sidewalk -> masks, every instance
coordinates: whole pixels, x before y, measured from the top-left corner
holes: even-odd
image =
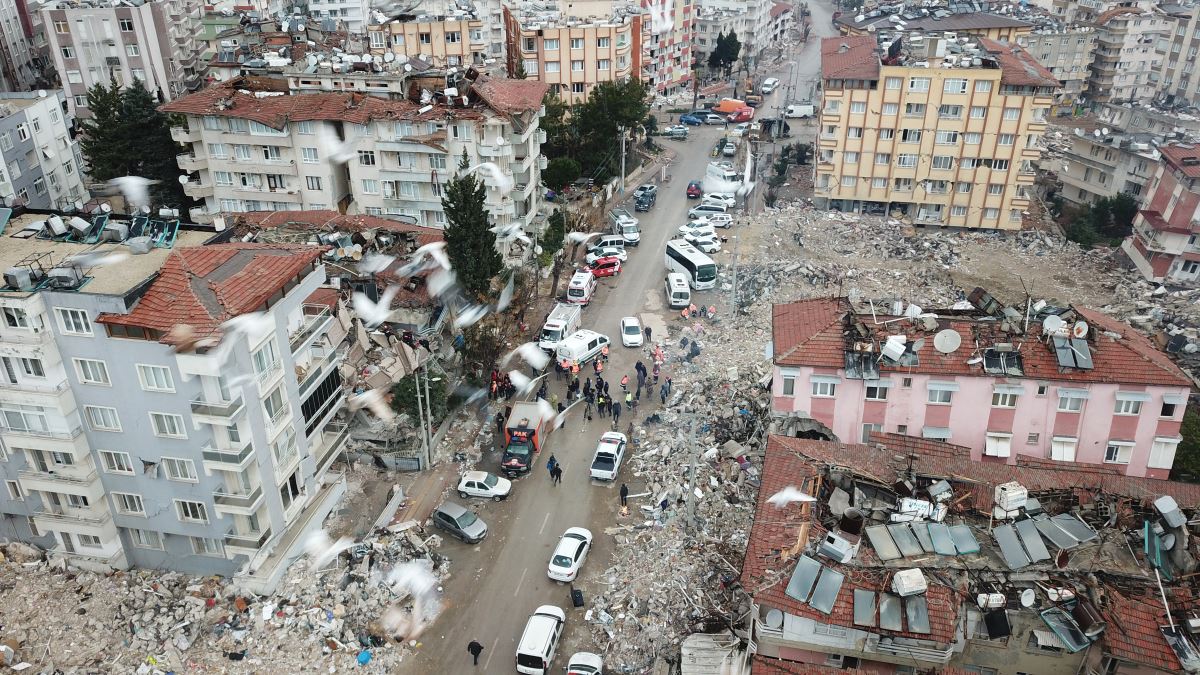
[[[405,503],[399,508],[390,520],[389,525],[394,525],[412,520],[422,522],[428,518],[432,511],[440,502],[447,486],[456,486],[459,475],[459,467],[456,462],[449,461],[436,465],[431,469],[417,473],[414,479],[406,489]]]

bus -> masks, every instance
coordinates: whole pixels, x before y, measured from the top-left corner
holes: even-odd
[[[681,239],[668,241],[665,254],[665,264],[669,272],[677,272],[686,276],[691,287],[696,290],[712,289],[716,285],[717,269],[716,265],[712,260],[689,243]]]

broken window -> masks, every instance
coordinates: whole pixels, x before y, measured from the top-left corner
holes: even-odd
[[[986,373],[1019,377],[1024,375],[1023,360],[1021,354],[1017,352],[989,349],[984,352],[983,368]]]

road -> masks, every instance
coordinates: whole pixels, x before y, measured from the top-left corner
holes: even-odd
[[[451,559],[451,576],[445,581],[445,610],[420,639],[421,647],[400,669],[404,673],[447,673],[451,672],[514,673],[515,650],[527,617],[541,604],[554,604],[567,611],[566,634],[553,665],[559,672],[572,652],[594,649],[581,609],[572,609],[568,587],[547,579],[546,571],[550,555],[561,534],[570,527],[583,526],[592,531],[596,541],[577,585],[589,600],[611,558],[612,539],[603,532],[617,520],[619,478],[613,485],[592,484],[586,473],[599,435],[610,428],[608,417],[584,424],[579,406],[561,429],[551,434],[532,474],[515,481],[513,496],[501,503],[475,501],[469,504],[490,527],[489,536],[474,548],[447,537],[439,552]],[[655,208],[639,215],[642,227],[641,245],[631,250],[626,269],[615,279],[602,279],[596,297],[583,313],[583,326],[608,334],[614,343],[605,375],[614,391],[622,373],[636,381],[633,364],[645,355],[639,350],[621,347],[618,328],[621,317],[639,314],[657,337],[663,334],[667,316],[662,285],[665,274],[663,256],[666,241],[686,219],[689,204],[684,191],[689,180],[702,178],[708,155],[723,127],[693,127],[688,141],[663,140],[677,155],[669,170],[673,179],[661,187]],[[551,451],[565,468],[561,486],[552,487],[544,464]],[[471,670],[466,646],[473,638],[485,646],[478,670]],[[493,451],[485,455],[479,468],[496,472],[500,453]],[[550,374],[551,391],[565,397],[565,382],[556,382]],[[657,397],[643,398],[642,415],[657,406]],[[623,476],[634,494],[642,489],[630,476]],[[711,303],[715,290],[693,295]],[[719,263],[728,262],[728,251],[714,255]],[[632,418],[627,413],[621,417],[622,432]],[[447,499],[464,504],[456,494]]]

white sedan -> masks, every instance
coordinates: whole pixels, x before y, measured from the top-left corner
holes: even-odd
[[[730,130],[730,134],[735,137],[740,137],[744,136],[749,129],[752,123],[740,123]]]
[[[621,318],[620,325],[621,340],[624,347],[639,347],[643,345],[643,336],[642,327],[638,318],[631,316]]]
[[[602,657],[594,653],[586,652],[577,652],[570,657],[567,666],[567,675],[601,675],[603,671],[603,664]]]
[[[607,246],[605,247],[590,247],[585,257],[586,264],[590,265],[600,258],[610,257],[614,257],[625,263],[627,259],[628,253],[624,248],[618,247]]]
[[[592,533],[584,528],[574,527],[568,529],[562,536],[553,553],[548,568],[548,578],[561,582],[570,582],[576,579],[590,549],[593,537]]]
[[[511,491],[512,483],[507,479],[482,471],[468,471],[463,475],[457,488],[460,497],[464,499],[471,497],[487,498],[496,501],[501,501],[507,498]]]
[[[702,204],[707,202],[708,203],[721,204],[729,208],[736,206],[736,198],[730,195],[721,193],[707,193],[702,196]]]
[[[686,224],[679,227],[679,234],[686,239],[690,237],[716,236],[714,226],[705,220],[697,220],[692,223]]]
[[[693,237],[685,236],[684,239],[690,243],[703,253],[707,254],[716,253],[722,250],[721,243],[718,237],[706,235],[707,236]]]

